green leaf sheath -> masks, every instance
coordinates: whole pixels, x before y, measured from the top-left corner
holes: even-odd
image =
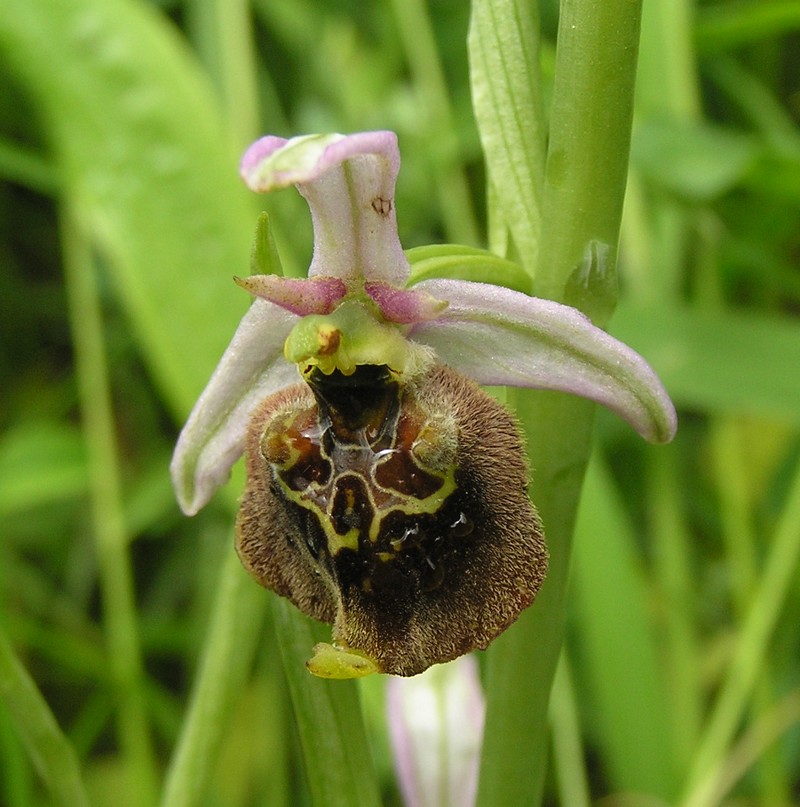
[[[497,203],[489,216],[503,221],[513,237],[516,257],[531,276],[536,271],[541,224],[543,172],[546,135],[539,77],[539,40],[537,4],[514,0],[474,0],[468,42],[470,62],[473,104],[492,192],[489,197]]]

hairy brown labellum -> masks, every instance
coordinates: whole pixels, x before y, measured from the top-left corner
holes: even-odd
[[[284,596],[311,617],[333,624],[334,645],[369,659],[382,672],[409,676],[488,644],[532,602],[546,574],[547,555],[539,519],[527,496],[527,471],[519,428],[509,412],[468,379],[443,366],[436,366],[406,384],[398,384],[386,367],[365,365],[350,374],[314,372],[303,382],[264,399],[251,420],[246,447],[248,481],[237,522],[237,550],[247,570],[263,585]]]

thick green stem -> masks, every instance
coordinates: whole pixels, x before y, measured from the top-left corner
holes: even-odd
[[[513,394],[534,456],[550,458],[548,463],[538,462],[534,467],[531,494],[545,525],[550,554],[550,567],[547,578],[534,606],[488,650],[487,714],[478,804],[484,807],[500,804],[529,805],[539,803],[546,769],[548,698],[563,637],[569,559],[574,522],[590,443],[593,406],[586,401],[555,393],[525,392]]]
[[[577,305],[603,326],[614,308],[616,287],[615,266],[618,235],[627,174],[641,3],[628,0],[563,0],[561,8],[550,133],[545,177],[541,250],[533,288],[537,295]],[[581,267],[587,271],[581,285],[589,294],[579,295],[575,282],[582,276]]]
[[[641,4],[627,0],[565,0],[561,7],[554,93],[545,179],[530,177],[526,184],[532,188],[542,187],[541,237],[534,281],[535,294],[578,306],[600,324],[607,322],[616,302],[615,258],[627,169]],[[535,605],[490,649],[487,682],[488,713],[478,803],[484,807],[496,804],[531,805],[540,802],[546,767],[548,697],[562,641],[573,526],[590,445],[594,407],[588,402],[553,393],[516,392],[517,410],[526,433],[533,472],[531,494],[543,519],[551,555],[549,575]],[[536,139],[527,142],[528,163],[536,168]],[[520,119],[537,111],[515,110]],[[511,65],[506,71],[509,76],[519,75]],[[524,240],[513,232],[518,245]]]

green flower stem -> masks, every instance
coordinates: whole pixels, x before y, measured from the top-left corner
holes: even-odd
[[[189,807],[203,803],[210,773],[217,758],[222,735],[228,724],[232,706],[250,668],[264,615],[265,594],[245,573],[232,547],[225,555],[219,578],[214,608],[190,705],[185,718],[180,739],[166,777],[161,803],[165,807]]]
[[[541,242],[534,283],[535,294],[579,306],[601,325],[608,320],[616,300],[615,258],[627,170],[641,3],[628,0],[564,0],[561,10],[548,155],[542,187]],[[551,555],[549,574],[535,605],[488,652],[487,693],[488,707],[478,804],[485,807],[499,803],[521,805],[540,803],[546,767],[548,697],[563,637],[568,571],[575,517],[590,446],[594,407],[587,402],[559,394],[522,391],[511,393],[527,436],[533,471],[531,494],[543,519]],[[518,118],[537,114],[538,110],[514,109]],[[534,176],[524,185],[535,190],[540,183]],[[513,64],[506,66],[508,76],[519,75]],[[528,151],[536,148],[536,138],[526,143]],[[537,159],[529,153],[527,162],[535,168]],[[529,52],[536,49],[534,43],[525,43]],[[512,228],[517,246],[522,240]]]
[[[117,711],[119,739],[123,754],[127,758],[130,777],[127,787],[133,804],[152,805],[156,800],[158,779],[145,700],[145,680],[138,634],[133,585],[128,550],[128,538],[123,514],[119,468],[102,320],[94,263],[89,242],[77,217],[66,203],[62,208],[61,236],[84,435],[87,447],[92,511],[92,522],[98,558],[107,654]]]
[[[514,626],[496,640],[487,653],[487,712],[478,800],[479,807],[492,807],[498,804],[530,805],[539,803],[544,782],[548,742],[547,719],[549,694],[562,642],[570,548],[575,518],[590,443],[593,407],[588,401],[556,393],[509,390],[509,405],[515,404],[535,457],[554,458],[548,463],[535,459],[531,492],[545,526],[550,555],[550,570],[534,606],[526,611]]]
[[[38,771],[48,786],[54,807],[88,807],[88,802],[74,750],[62,732],[47,704],[30,676],[15,654],[4,632],[0,629],[0,699],[7,709]]]
[[[620,220],[626,184],[641,8],[641,0],[563,0],[561,7],[548,153],[545,174],[541,248],[534,284],[535,295],[570,303],[568,288],[569,277],[584,263],[592,244],[604,245],[589,299],[576,301],[596,323],[604,326],[614,307],[616,286],[615,265]]]

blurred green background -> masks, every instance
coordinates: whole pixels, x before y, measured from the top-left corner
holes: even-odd
[[[471,107],[466,46],[467,2],[307,0],[68,0],[6,0],[0,17],[0,623],[75,748],[94,805],[148,804],[177,741],[218,592],[219,569],[232,552],[232,507],[242,477],[196,518],[183,518],[173,499],[167,468],[177,431],[248,304],[230,276],[247,272],[250,240],[259,210],[269,209],[284,266],[302,275],[311,256],[310,225],[303,201],[289,190],[267,200],[246,194],[237,177],[238,154],[258,135],[390,128],[399,133],[403,161],[396,204],[405,247],[445,241],[486,246],[485,175]],[[567,805],[800,804],[800,319],[800,3],[795,0],[645,0],[630,176],[621,236],[621,302],[609,329],[652,362],[680,409],[679,435],[670,447],[648,447],[614,418],[602,412],[578,526],[567,645],[551,708],[553,751],[546,803]],[[271,619],[260,604],[255,619],[231,639],[232,673],[242,685],[217,722],[223,740],[200,803],[206,805],[304,805],[310,798]],[[27,807],[50,804],[9,711],[0,704],[0,805]],[[554,56],[558,3],[541,0],[544,96],[548,96]],[[378,772],[387,805],[400,804],[384,744],[375,738]],[[368,727],[381,734],[380,682],[364,690]]]

